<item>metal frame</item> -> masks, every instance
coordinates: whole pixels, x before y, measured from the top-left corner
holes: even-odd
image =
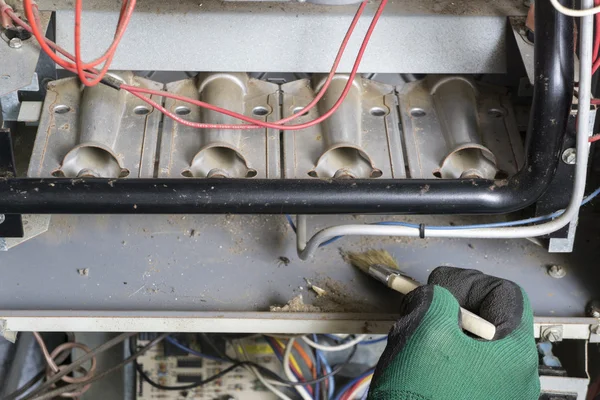
[[[47,332],[60,331],[87,332],[95,331],[112,332],[188,332],[287,333],[299,334],[318,333],[354,333],[387,334],[399,317],[397,314],[374,314],[330,313],[325,317],[320,313],[232,312],[171,312],[167,317],[161,312],[146,312],[58,311],[0,311],[0,334],[5,335],[12,332],[33,331]],[[596,318],[568,318],[536,317],[534,321],[534,337],[539,338],[545,326],[562,326],[562,339],[588,340],[592,334],[590,327],[598,323]]]
[[[107,179],[10,179],[0,182],[0,213],[88,213],[92,214],[155,213],[225,213],[248,214],[282,213],[299,214],[350,213],[441,213],[458,214],[505,213],[521,209],[535,202],[544,192],[553,178],[567,124],[573,90],[573,41],[569,39],[573,30],[573,19],[556,12],[546,1],[538,0],[536,24],[539,39],[535,45],[536,66],[534,98],[526,143],[527,153],[525,165],[518,174],[507,180],[379,180],[263,180],[245,179],[153,180],[135,179],[111,180]]]

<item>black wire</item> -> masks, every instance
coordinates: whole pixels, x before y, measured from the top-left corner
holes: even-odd
[[[214,381],[231,372],[241,366],[252,364],[252,363],[243,361],[232,365],[224,370],[206,379],[188,385],[182,386],[168,386],[162,385],[153,381],[146,373],[141,365],[136,361],[133,362],[137,371],[144,380],[152,386],[158,389],[163,390],[169,391],[186,390],[196,388],[207,384]]]
[[[183,386],[168,386],[162,385],[154,381],[146,373],[141,365],[135,359],[134,365],[141,378],[149,384],[157,389],[170,391],[183,390],[187,390],[199,387],[207,384],[218,379],[223,376],[242,366],[250,366],[257,369],[267,378],[291,386],[303,386],[315,384],[326,380],[340,371],[351,361],[357,350],[357,346],[354,345],[350,354],[345,361],[335,366],[329,374],[323,375],[316,379],[299,382],[291,381],[283,378],[271,370],[263,366],[253,362],[247,361],[236,361],[231,359],[234,364],[217,374],[198,382]]]

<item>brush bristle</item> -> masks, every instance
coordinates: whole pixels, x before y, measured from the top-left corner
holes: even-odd
[[[349,252],[344,254],[345,260],[364,272],[368,272],[370,265],[383,265],[395,269],[400,269],[397,263],[390,253],[385,250],[378,250],[373,249],[360,253]]]

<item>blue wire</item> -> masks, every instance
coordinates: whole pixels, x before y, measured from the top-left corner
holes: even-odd
[[[203,358],[215,361],[226,362],[231,362],[214,356],[201,353],[186,346],[185,346],[177,341],[177,340],[170,336],[166,336],[166,341],[184,351],[190,354]]]
[[[290,215],[286,214],[286,218],[290,226],[295,233],[297,232],[297,229],[294,222],[292,217]]]
[[[374,373],[374,369],[370,369],[365,372],[352,380],[342,387],[335,397],[334,400],[340,400],[343,395],[355,385],[355,384],[359,382],[364,378]]]
[[[600,194],[600,188],[598,188],[584,199],[582,202],[582,206],[588,203]]]
[[[267,337],[265,337],[265,339],[271,348],[278,359],[282,364],[283,366],[283,356],[284,355],[280,354],[271,338]],[[304,378],[295,373],[293,369],[292,372],[293,374],[300,383]],[[310,385],[302,385],[306,387]]]
[[[319,400],[320,398],[320,382],[315,383],[314,397],[313,395],[314,400]],[[321,365],[319,357],[315,354],[315,362],[316,374],[319,375],[321,371]],[[314,342],[318,342],[318,339],[316,334],[312,334]]]
[[[332,370],[332,369],[326,358],[324,354],[321,350],[315,349],[316,353],[321,362],[325,368],[327,374],[331,374]],[[329,376],[328,399],[332,399],[334,395],[335,389],[335,380],[333,376]]]
[[[524,225],[540,222],[556,218],[564,213],[564,210],[560,210],[548,215],[536,217],[520,220],[512,221],[481,224],[450,226],[425,226],[426,229],[433,230],[459,230],[483,228],[487,228],[508,227]],[[405,222],[389,221],[384,221],[382,222],[372,223],[374,225],[402,226],[416,229],[420,229],[420,225]],[[600,194],[600,188],[599,188],[583,199],[581,206],[585,205],[591,201]],[[324,247],[342,238],[344,236],[336,236],[320,244],[319,247]],[[296,228],[290,215],[285,215],[292,228],[296,233]]]
[[[363,341],[358,343],[358,345],[369,345],[383,342],[388,340],[388,338],[387,336],[383,336],[383,337],[376,339],[369,340]]]

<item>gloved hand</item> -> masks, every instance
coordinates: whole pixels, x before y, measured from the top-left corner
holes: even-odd
[[[538,357],[533,330],[533,314],[527,297],[520,287],[513,282],[486,275],[478,271],[445,267],[439,267],[431,273],[428,284],[414,290],[403,299],[401,311],[403,315],[391,329],[387,346],[378,363],[371,383],[368,400],[538,400],[540,392],[538,369]],[[459,327],[459,306],[478,314],[496,326],[497,330],[494,340],[488,341],[467,336]]]

